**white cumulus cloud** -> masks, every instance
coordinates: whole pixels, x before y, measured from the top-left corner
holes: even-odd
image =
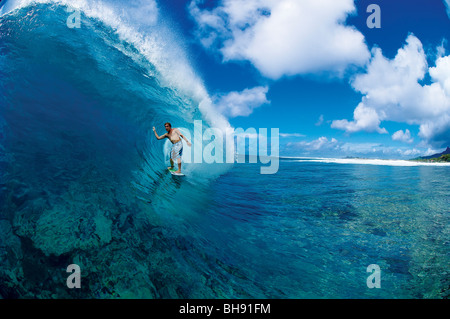
[[[419,136],[424,140],[439,147],[443,144],[450,142],[450,56],[441,56],[436,59],[434,67],[428,67],[427,60],[422,44],[418,38],[413,35],[409,35],[403,48],[399,49],[394,59],[390,60],[383,56],[381,49],[375,48],[366,73],[357,75],[351,83],[354,89],[364,95],[361,101],[354,111],[354,121],[342,120],[334,120],[331,127],[344,130],[350,133],[361,131],[375,131],[381,133],[387,133],[385,129],[380,127],[381,122],[388,120],[420,126]],[[430,79],[429,84],[421,84],[428,73]]]
[[[219,112],[225,116],[229,117],[246,116],[250,115],[253,111],[255,109],[265,104],[271,103],[267,99],[266,95],[268,91],[268,87],[259,86],[254,88],[242,90],[241,92],[233,91],[225,95],[215,96],[215,104]]]
[[[370,57],[370,53],[366,45],[363,35],[353,27],[345,24],[346,17],[356,12],[354,0],[323,0],[319,1],[299,0],[223,0],[220,5],[210,10],[200,8],[201,1],[193,0],[189,6],[190,12],[197,24],[198,37],[205,47],[218,50],[222,54],[224,61],[235,60],[250,61],[264,76],[275,79],[285,76],[289,76],[326,71],[336,74],[340,74],[350,65],[364,65]]]
[[[376,132],[384,134],[387,133],[386,129],[379,127],[381,121],[379,116],[377,112],[373,109],[364,105],[364,103],[360,103],[354,111],[354,121],[342,120],[336,120],[332,122],[331,127],[344,130],[350,133],[358,132],[359,131]]]
[[[305,135],[304,134],[296,133],[279,133],[279,136],[284,138],[295,137],[305,137]]]
[[[321,137],[317,139],[309,141],[303,141],[292,143],[287,143],[283,151],[288,154],[296,156],[300,155],[305,156],[319,156],[339,158],[341,157],[354,156],[368,158],[394,158],[409,159],[420,156],[425,156],[441,152],[443,150],[428,148],[416,148],[387,146],[379,143],[363,143],[341,142],[334,138]]]
[[[331,140],[330,140],[326,137],[319,137],[318,139],[310,141],[304,141],[293,143],[289,143],[286,145],[290,148],[302,149],[308,151],[330,150],[335,149],[339,147],[339,143],[335,138],[331,138]]]
[[[411,134],[409,130],[407,129],[404,131],[400,130],[395,132],[392,136],[392,140],[396,141],[400,141],[406,143],[412,143],[414,139],[411,136]]]

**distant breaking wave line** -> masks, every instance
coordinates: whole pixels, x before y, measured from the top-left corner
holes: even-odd
[[[429,163],[412,161],[404,160],[395,160],[373,159],[348,159],[326,158],[306,158],[298,158],[295,162],[315,162],[326,163],[349,164],[373,165],[392,166],[446,166],[450,167],[450,163]],[[289,159],[294,160],[294,157]]]

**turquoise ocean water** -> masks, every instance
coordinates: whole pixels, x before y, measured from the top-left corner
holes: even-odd
[[[186,165],[187,178],[175,178],[166,171],[167,159],[165,145],[154,138],[151,127],[168,120],[190,130],[194,120],[206,118],[199,94],[190,94],[178,84],[186,82],[158,52],[170,52],[160,41],[161,29],[150,26],[144,31],[149,37],[141,38],[123,26],[127,21],[115,21],[113,11],[121,11],[120,1],[109,1],[112,9],[88,7],[81,14],[81,29],[68,29],[66,21],[69,14],[66,6],[46,1],[23,6],[0,17],[0,297],[9,298],[449,298],[449,253],[450,185],[447,166],[404,166],[327,163],[309,160],[281,159],[279,171],[272,175],[260,175],[260,164],[208,165]],[[67,266],[73,262],[81,267],[82,289],[67,289]],[[381,288],[367,288],[367,266],[377,264],[381,270]]]

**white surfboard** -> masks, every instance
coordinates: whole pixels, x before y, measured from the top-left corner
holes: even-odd
[[[176,173],[176,170],[170,170],[169,168],[169,171],[172,175],[177,176],[186,176],[182,173]]]

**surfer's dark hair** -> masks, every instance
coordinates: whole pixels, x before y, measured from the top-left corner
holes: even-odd
[[[169,127],[171,127],[171,123],[167,122],[164,124],[164,126],[169,125]]]

